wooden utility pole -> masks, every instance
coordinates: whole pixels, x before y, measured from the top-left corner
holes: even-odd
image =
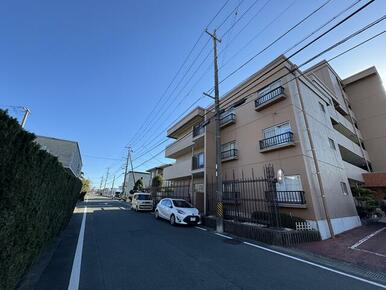
[[[218,69],[217,44],[217,42],[221,42],[221,40],[217,38],[215,29],[213,33],[211,33],[206,30],[206,33],[211,37],[213,41],[214,59],[214,90],[215,112],[215,124],[216,146],[216,191],[217,201],[216,210],[217,214],[216,223],[216,231],[221,233],[223,230],[223,218],[222,181],[221,151],[221,143],[220,120],[220,111],[219,92]]]

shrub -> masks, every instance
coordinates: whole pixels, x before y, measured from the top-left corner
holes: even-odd
[[[162,176],[158,175],[157,174],[154,178],[153,176],[152,183],[152,187],[158,187],[162,186],[163,181]]]
[[[14,289],[20,278],[39,253],[43,246],[53,237],[68,223],[79,195],[81,187],[81,182],[65,170],[55,157],[40,149],[39,145],[34,142],[35,136],[22,129],[15,119],[9,117],[5,111],[0,110],[0,289]]]
[[[379,208],[379,204],[377,200],[375,198],[375,193],[371,190],[359,187],[356,187],[352,188],[352,193],[357,202],[356,201],[356,206],[358,214],[360,218],[369,218],[375,213],[377,208]]]
[[[298,217],[283,213],[279,213],[279,219],[280,227],[296,229],[296,222],[305,222],[305,220],[299,217]],[[253,221],[262,224],[269,225],[274,223],[275,217],[273,213],[264,211],[256,211],[252,213],[251,217]]]

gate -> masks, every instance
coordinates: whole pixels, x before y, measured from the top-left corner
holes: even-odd
[[[276,182],[274,169],[272,165],[264,166],[264,176],[259,178],[224,179],[222,186],[223,194],[222,198],[223,202],[223,214],[225,220],[232,220],[236,222],[246,222],[268,226],[280,227],[280,217],[278,213],[278,207],[276,195]],[[216,216],[217,195],[216,194],[216,183],[214,177],[207,183],[207,215]]]

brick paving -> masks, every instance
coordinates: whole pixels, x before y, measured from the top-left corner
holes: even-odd
[[[386,227],[386,223],[375,223],[373,224],[365,225],[338,235],[334,240],[331,239],[317,242],[305,243],[297,246],[296,248],[333,259],[355,264],[357,266],[374,271],[386,273],[386,228],[360,245],[355,249],[349,248],[367,236],[382,228]]]

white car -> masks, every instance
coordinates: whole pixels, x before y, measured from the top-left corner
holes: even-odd
[[[154,214],[156,219],[161,218],[168,220],[172,225],[179,224],[188,225],[197,224],[201,224],[201,217],[197,208],[194,208],[191,204],[184,200],[180,199],[164,198],[158,203]]]
[[[138,192],[134,194],[133,195],[131,203],[131,207],[132,209],[137,211],[144,210],[150,211],[153,210],[153,205],[154,205],[153,201],[152,196],[150,193]]]

